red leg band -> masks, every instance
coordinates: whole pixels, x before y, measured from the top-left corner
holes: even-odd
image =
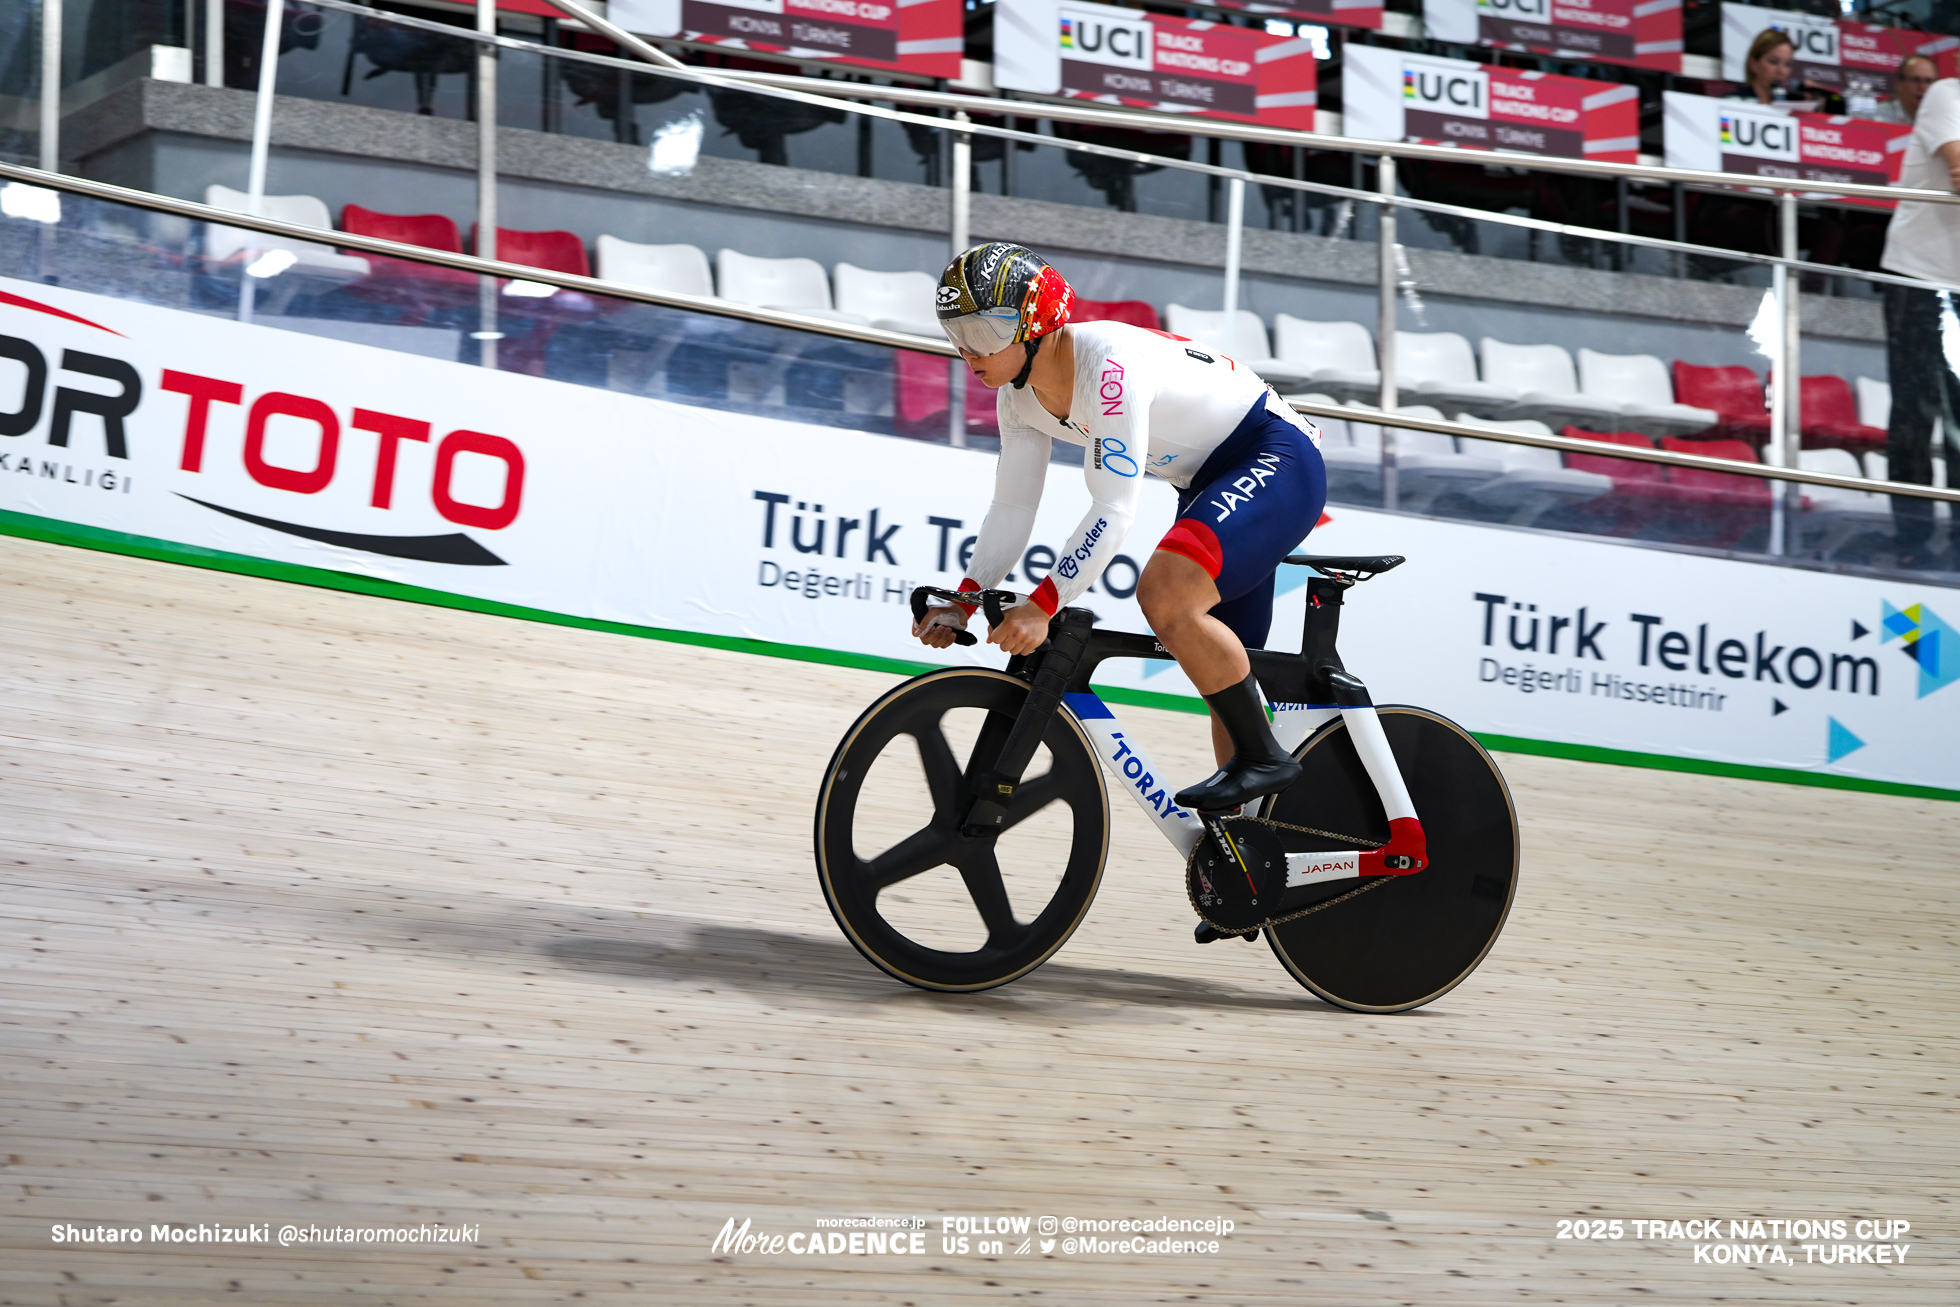
[[[1201,522],[1190,518],[1179,518],[1159,542],[1157,549],[1187,557],[1201,566],[1212,579],[1216,580],[1222,570],[1224,562],[1221,544],[1213,530]]]

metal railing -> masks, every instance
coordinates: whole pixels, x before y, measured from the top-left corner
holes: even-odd
[[[0,179],[207,223],[318,244],[324,235],[338,248],[494,278],[530,282],[622,300],[740,320],[822,336],[952,358],[957,355],[949,341],[714,298],[682,294],[344,232],[323,232],[317,228],[22,166],[0,163]],[[1960,489],[1933,487],[1619,445],[1480,424],[1433,420],[1403,413],[1295,400],[1292,407],[1309,416],[1370,423],[1395,428],[1777,481],[1960,503]]]
[[[1301,401],[1301,411],[1379,426],[1382,506],[1402,507],[1396,430],[1417,431],[1784,482],[1770,502],[1768,553],[1790,553],[1802,484],[1956,502],[1956,491],[1801,469],[1795,382],[1799,375],[1800,326],[1795,276],[1812,274],[1937,290],[1943,285],[1798,258],[1796,208],[1799,198],[1960,203],[1948,192],[1761,177],[1379,141],[1053,100],[1011,100],[771,73],[741,73],[688,66],[571,0],[549,0],[568,18],[640,57],[633,60],[540,44],[494,33],[494,0],[476,0],[477,30],[374,9],[350,0],[311,0],[316,7],[475,44],[477,219],[479,257],[452,255],[336,232],[334,241],[345,248],[481,274],[474,336],[482,365],[498,366],[499,304],[494,277],[505,277],[950,358],[945,342],[803,315],[556,274],[497,260],[497,55],[507,51],[682,82],[704,90],[733,91],[945,133],[953,159],[947,226],[953,251],[964,246],[971,228],[970,145],[976,136],[1201,175],[1228,183],[1223,306],[1238,305],[1244,185],[1318,195],[1377,208],[1376,341],[1380,367],[1377,407],[1364,412]],[[1393,215],[1401,209],[1445,218],[1669,253],[1678,269],[1694,258],[1770,268],[1775,327],[1769,355],[1770,439],[1764,464],[1541,435],[1471,422],[1436,421],[1397,412],[1396,350],[1398,307],[1409,273]],[[1400,195],[1395,172],[1403,159],[1471,163],[1727,193],[1774,195],[1782,253],[1757,254]],[[1041,119],[1081,126],[1376,156],[1376,189],[1368,190],[1147,153],[972,120],[970,114]],[[111,188],[81,193],[236,227],[317,240],[314,229],[259,224],[277,87],[279,4],[270,4],[263,39],[246,216]],[[965,368],[948,368],[947,439],[957,446],[966,442]],[[250,318],[257,287],[249,277],[239,279],[239,316]],[[44,163],[58,159],[58,114],[40,143]],[[209,20],[222,15],[222,0],[209,0]],[[26,182],[32,171],[4,170]]]

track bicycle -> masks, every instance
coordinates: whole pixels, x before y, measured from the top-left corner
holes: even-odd
[[[929,990],[969,992],[1013,982],[1054,956],[1087,915],[1106,862],[1111,825],[1103,766],[1184,859],[1198,942],[1262,938],[1296,981],[1330,1004],[1362,1012],[1416,1009],[1450,991],[1482,962],[1502,928],[1515,895],[1520,848],[1515,811],[1504,779],[1487,752],[1462,728],[1426,708],[1373,705],[1365,683],[1345,669],[1335,648],[1344,596],[1357,584],[1401,564],[1403,558],[1293,555],[1285,563],[1311,568],[1301,653],[1248,649],[1280,742],[1305,768],[1300,781],[1236,814],[1192,813],[1170,799],[1180,787],[1157,770],[1089,683],[1107,658],[1170,659],[1152,636],[1097,629],[1093,612],[1068,607],[1051,619],[1048,642],[999,671],[964,666],[931,671],[894,687],[863,712],[838,745],[823,779],[815,814],[815,861],[828,905],[848,939],[868,960],[895,978]],[[1022,596],[997,590],[966,594],[996,626]],[[915,618],[955,592],[920,586],[911,596]]]

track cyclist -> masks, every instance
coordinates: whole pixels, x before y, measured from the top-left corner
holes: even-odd
[[[1141,575],[1136,597],[1159,642],[1174,657],[1210,707],[1218,772],[1174,796],[1179,805],[1199,812],[1224,812],[1293,784],[1302,770],[1272,734],[1245,648],[1262,647],[1270,629],[1276,568],[1320,519],[1327,484],[1317,428],[1288,407],[1264,381],[1232,358],[1174,335],[1114,322],[1069,323],[1075,293],[1059,272],[1024,246],[998,242],[967,249],[947,266],[937,289],[936,316],[973,375],[996,392],[1001,446],[994,495],[960,592],[994,588],[1003,581],[1027,547],[1045,482],[1051,437],[1084,447],[1084,477],[1093,502],[1048,576],[990,632],[987,640],[1011,655],[1031,655],[1047,637],[1048,619],[1087,590],[1118,552],[1133,521],[1145,472],[1179,488],[1178,513]],[[954,604],[931,607],[913,633],[934,649],[951,646],[976,605]]]

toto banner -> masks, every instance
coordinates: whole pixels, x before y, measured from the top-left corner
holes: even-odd
[[[1681,72],[1683,45],[1681,0],[1423,0],[1424,28],[1430,39],[1529,52],[1561,58],[1620,64],[1676,73]]]
[[[0,525],[291,576],[295,566],[416,586],[465,606],[512,605],[538,614],[928,663],[1001,664],[988,646],[934,653],[909,638],[908,592],[917,584],[957,584],[992,496],[994,458],[986,453],[667,403],[0,278]],[[1342,651],[1381,703],[1419,702],[1514,747],[1623,750],[1714,765],[1766,766],[1960,792],[1960,591],[1336,507],[1309,542],[1318,553],[1402,553],[1407,564],[1363,585],[1346,608]],[[1134,596],[1140,568],[1174,517],[1173,488],[1150,480],[1120,555],[1084,600],[1112,628],[1145,630]],[[1047,575],[1088,501],[1079,469],[1057,463],[1011,586],[1029,587]],[[1105,663],[1098,683],[1197,700],[1173,664]],[[1292,649],[1303,619],[1304,570],[1281,568],[1273,645]]]
[[[1636,162],[1638,149],[1638,88],[1351,44],[1345,49],[1345,134],[1366,139],[1433,143],[1613,162]]]
[[[767,52],[939,78],[959,78],[964,47],[962,0],[611,0],[608,11],[611,20],[636,33]]]
[[[1920,53],[1933,59],[1939,77],[1955,77],[1960,38],[1868,24],[1852,23],[1817,15],[1728,3],[1722,5],[1722,77],[1730,82],[1747,83],[1746,58],[1750,45],[1761,31],[1774,27],[1791,36],[1795,79],[1854,98],[1891,99],[1893,74],[1907,56]]]
[[[999,0],[995,7],[995,82],[1000,87],[1285,127],[1313,130],[1317,100],[1317,67],[1311,38],[1277,36],[1258,29],[1165,17],[1136,10],[1065,0]]]
[[[1841,116],[1785,112],[1749,102],[1666,92],[1664,98],[1665,161],[1668,167],[1802,180],[1881,185],[1897,183],[1912,126]],[[1890,208],[1886,200],[1844,201]]]

